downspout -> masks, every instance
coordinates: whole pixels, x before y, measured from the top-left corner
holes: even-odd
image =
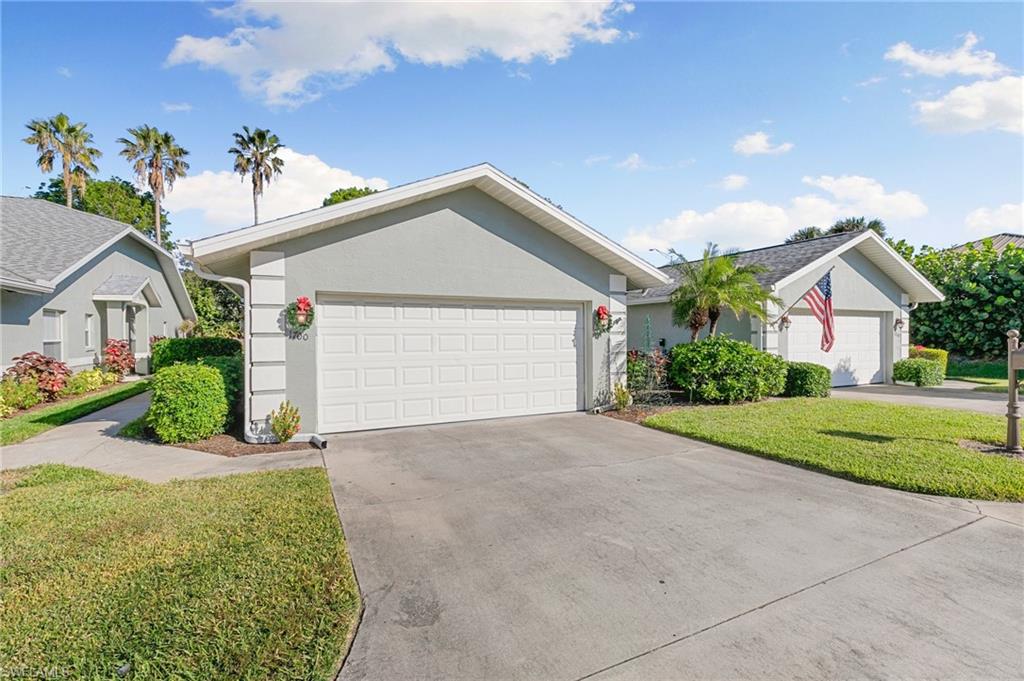
[[[241,288],[243,304],[243,390],[244,398],[243,402],[244,416],[243,436],[246,442],[255,444],[262,441],[260,437],[252,431],[251,408],[251,378],[250,287],[249,282],[239,278],[219,275],[204,271],[199,262],[194,260],[190,244],[186,257],[194,266],[193,271],[202,279],[225,284],[235,285]]]

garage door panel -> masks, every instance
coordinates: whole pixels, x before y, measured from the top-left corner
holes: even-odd
[[[826,353],[820,349],[821,325],[812,315],[799,313],[791,316],[792,323],[787,332],[787,355],[789,360],[810,362],[827,366],[832,373],[832,383],[833,387],[884,382],[885,339],[881,313],[836,314],[835,319],[836,340],[831,351]]]
[[[370,301],[325,299],[318,306],[318,351],[320,431],[330,432],[575,410],[581,408],[582,315],[581,308],[573,305],[521,305],[406,302],[400,300]]]

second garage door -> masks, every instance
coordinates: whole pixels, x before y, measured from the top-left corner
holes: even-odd
[[[830,352],[826,353],[820,349],[821,325],[811,314],[792,314],[792,323],[787,332],[787,360],[810,362],[826,366],[831,370],[833,387],[885,382],[884,369],[885,346],[883,336],[882,314],[837,313],[835,317],[836,341]]]
[[[319,430],[324,433],[581,410],[583,405],[583,318],[581,306],[569,304],[502,303],[335,297],[320,297],[317,309],[317,341]]]

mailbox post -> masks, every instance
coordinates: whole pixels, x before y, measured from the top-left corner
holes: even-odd
[[[1019,454],[1023,452],[1021,438],[1021,411],[1018,384],[1018,370],[1024,369],[1024,349],[1020,349],[1020,332],[1014,329],[1007,332],[1008,342],[1008,383],[1007,436],[1006,448],[1011,452]]]

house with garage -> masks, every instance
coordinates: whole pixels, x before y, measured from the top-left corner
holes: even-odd
[[[286,398],[299,408],[304,432],[326,433],[589,409],[608,400],[613,383],[622,379],[625,371],[627,290],[667,286],[669,276],[487,163],[340,203],[192,242],[182,248],[202,276],[221,281],[244,295],[251,333],[245,338],[250,366],[246,405],[251,439],[264,437],[265,417]],[[288,307],[301,297],[313,304],[308,323],[296,327]],[[606,333],[600,321],[607,311],[613,323]]]
[[[149,337],[176,335],[183,320],[195,320],[195,313],[173,256],[130,225],[39,199],[0,196],[0,361],[6,369],[13,357],[34,351],[62,360],[74,370],[92,367],[101,361],[103,348],[107,338],[127,340],[136,358],[136,371],[145,374],[149,368]]]
[[[818,363],[831,369],[833,386],[890,382],[894,362],[909,355],[909,313],[916,305],[943,301],[943,294],[872,230],[833,235],[735,253],[736,265],[759,265],[765,269],[758,277],[761,284],[782,300],[781,306],[769,305],[765,311],[765,321],[723,312],[718,331],[790,360]],[[666,285],[630,292],[627,299],[629,309],[627,332],[629,348],[642,348],[649,334],[653,344],[668,348],[690,340],[690,329],[673,326],[670,298],[676,287],[677,267],[670,265],[660,269],[674,280]],[[828,353],[820,349],[821,326],[802,298],[828,272],[831,276],[836,342]]]

